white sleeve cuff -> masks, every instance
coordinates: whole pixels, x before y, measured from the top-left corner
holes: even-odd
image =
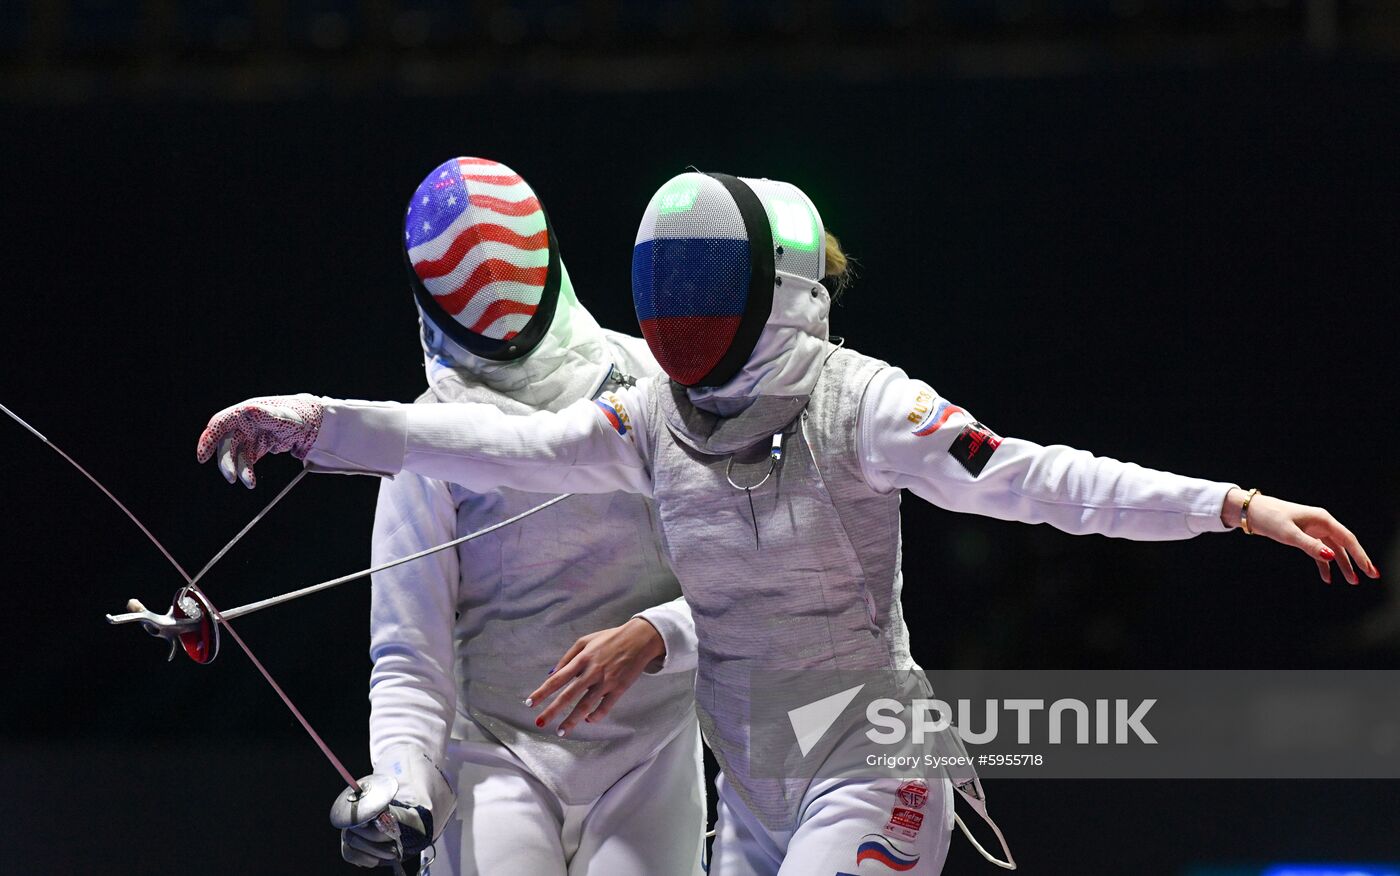
[[[646,668],[646,674],[668,674],[696,669],[698,659],[696,634],[688,606],[680,599],[661,604],[636,613],[633,617],[643,619],[652,625],[662,637],[666,652],[661,661],[655,661]]]
[[[429,840],[436,840],[441,834],[456,807],[456,795],[451,781],[440,765],[425,752],[411,744],[400,744],[387,749],[375,763],[375,773],[393,776],[399,787],[394,799],[405,806],[419,806],[428,810],[433,820]]]
[[[1221,520],[1225,499],[1231,489],[1236,489],[1239,485],[1228,483],[1214,483],[1210,488],[1203,490],[1197,501],[1187,513],[1187,527],[1193,533],[1227,532],[1231,529]]]
[[[369,402],[328,399],[325,403],[322,422],[316,442],[305,458],[306,467],[311,471],[320,472],[392,476],[403,469],[408,429],[407,406],[396,403]]]

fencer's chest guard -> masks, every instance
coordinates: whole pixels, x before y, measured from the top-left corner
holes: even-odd
[[[603,722],[581,723],[564,739],[534,726],[535,712],[522,704],[523,695],[537,686],[579,636],[621,624],[637,612],[679,597],[681,592],[657,545],[658,521],[651,503],[638,495],[619,492],[599,495],[575,494],[568,501],[457,548],[462,574],[454,635],[459,696],[459,737],[467,719],[507,747],[567,804],[589,803],[670,740],[693,716],[693,671],[642,676]],[[461,535],[535,507],[542,496],[509,489],[475,493],[449,485],[457,507],[457,532]],[[487,402],[510,414],[529,414],[535,409],[487,386],[441,379],[420,401]],[[605,344],[617,364],[615,374],[638,374],[655,366],[636,360],[620,345],[609,341]],[[617,387],[604,382],[603,391]]]
[[[829,356],[810,398],[762,397],[738,417],[721,418],[692,406],[684,390],[672,383],[659,383],[650,395],[651,415],[647,418],[655,494],[669,559],[690,604],[700,643],[696,699],[705,736],[730,781],[764,823],[776,829],[791,824],[808,782],[753,778],[750,765],[749,673],[761,669],[883,670],[912,668],[900,603],[899,493],[875,493],[861,479],[857,449],[857,420],[865,387],[885,363],[841,349]],[[785,434],[781,463],[767,481],[747,494],[730,483],[758,482],[769,466],[768,451],[774,432]]]
[[[749,360],[774,310],[775,288],[814,288],[825,274],[825,233],[818,211],[798,188],[784,182],[691,172],[673,178],[653,196],[641,221],[634,247],[632,277],[634,303],[641,330],[663,371],[684,387],[719,387],[734,378]]]
[[[506,361],[528,355],[545,335],[553,319],[562,277],[558,244],[543,207],[532,188],[509,167],[489,159],[462,157],[447,161],[422,180],[405,215],[404,245],[410,283],[422,313],[450,338],[470,352],[487,360]]]

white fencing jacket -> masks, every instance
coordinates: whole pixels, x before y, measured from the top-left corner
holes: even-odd
[[[376,768],[398,746],[410,745],[442,764],[449,738],[492,738],[505,746],[566,804],[588,804],[694,722],[693,687],[696,647],[692,617],[665,562],[652,504],[632,493],[576,496],[495,533],[374,575],[371,611],[370,746]],[[509,362],[488,362],[458,347],[424,319],[422,332],[429,389],[413,408],[455,408],[463,399],[515,413],[556,410],[617,383],[617,376],[654,374],[658,368],[642,340],[602,330],[575,298],[566,274],[554,322],[531,356]],[[605,722],[579,725],[566,739],[533,724],[537,712],[521,702],[579,636],[624,623],[632,616],[643,617],[661,633],[667,655],[624,694]],[[406,472],[381,484],[373,532],[374,565],[443,543],[518,514],[563,491],[556,484],[540,483],[539,494],[492,488],[464,488],[450,479]]]

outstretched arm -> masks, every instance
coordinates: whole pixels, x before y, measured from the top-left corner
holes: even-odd
[[[637,442],[642,431],[634,426],[629,412],[641,410],[640,386],[609,393],[598,401],[578,401],[561,411],[512,417],[487,404],[442,404],[418,405],[326,399],[308,395],[268,397],[250,400],[216,414],[200,438],[196,455],[201,463],[218,456],[220,472],[232,483],[235,476],[250,488],[255,484],[253,466],[266,453],[290,452],[314,471],[392,476],[403,469],[482,492],[501,487],[540,492],[610,492],[619,490],[650,495],[650,477]]]
[[[875,376],[862,403],[858,441],[865,480],[878,491],[906,488],[942,508],[1031,523],[1046,523],[1073,534],[1093,533],[1139,540],[1186,539],[1204,532],[1225,531],[1239,525],[1240,509],[1247,494],[1234,484],[1180,476],[1058,445],[1042,446],[1025,440],[997,436],[965,410],[943,398],[929,386],[894,367]],[[1369,576],[1379,575],[1352,534],[1325,511],[1256,494],[1249,506],[1250,531],[1302,549],[1316,560],[1325,580],[1330,580],[1327,563],[1336,560],[1349,581],[1356,582],[1349,552]]]

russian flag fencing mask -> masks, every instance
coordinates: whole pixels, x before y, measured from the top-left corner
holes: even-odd
[[[751,355],[768,318],[784,295],[806,295],[825,276],[825,234],[820,215],[805,194],[793,185],[776,181],[691,172],[672,178],[651,198],[639,228],[633,252],[632,281],[634,304],[642,333],[662,369],[675,381],[687,387],[721,386],[738,374]]]
[[[545,211],[530,186],[507,166],[484,158],[460,157],[444,162],[422,181],[409,204],[405,219],[405,250],[411,286],[424,316],[451,339],[475,355],[503,362],[527,355],[545,335],[553,319],[561,281],[561,269],[556,240]]]

